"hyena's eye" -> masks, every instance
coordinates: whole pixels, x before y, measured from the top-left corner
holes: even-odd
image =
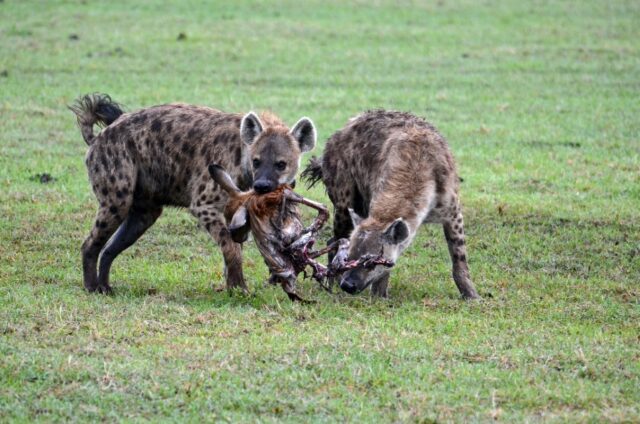
[[[275,164],[275,168],[280,171],[282,171],[286,168],[286,164],[287,165],[285,161],[280,161]]]
[[[258,168],[259,167],[261,163],[259,159],[253,159],[253,166],[254,168]]]

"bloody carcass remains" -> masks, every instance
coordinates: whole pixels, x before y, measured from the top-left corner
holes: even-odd
[[[229,198],[224,213],[232,239],[239,244],[247,240],[249,231],[253,234],[254,240],[270,271],[269,283],[280,284],[291,300],[306,302],[296,292],[296,278],[301,273],[306,273],[306,268],[311,267],[311,276],[326,289],[325,281],[347,270],[359,267],[370,268],[378,265],[390,267],[394,264],[384,259],[382,255],[367,255],[355,260],[347,261],[349,243],[348,239],[336,240],[321,250],[313,250],[317,234],[329,218],[328,209],[322,204],[305,198],[294,192],[290,185],[282,185],[270,193],[262,194],[252,191],[242,192],[221,166],[209,165],[209,172],[214,181],[228,194]],[[311,225],[305,227],[301,219],[298,204],[306,205],[319,212]],[[315,259],[330,251],[337,252],[328,268]]]

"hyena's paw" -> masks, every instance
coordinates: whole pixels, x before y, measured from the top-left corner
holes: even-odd
[[[104,284],[102,285],[98,285],[94,287],[88,287],[87,290],[91,293],[97,293],[107,295],[113,295],[114,293],[112,288],[108,284]]]

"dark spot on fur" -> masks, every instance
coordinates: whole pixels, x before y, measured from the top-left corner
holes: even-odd
[[[132,122],[135,124],[142,124],[146,121],[147,117],[145,113],[138,113],[133,117]]]
[[[150,128],[152,132],[160,132],[162,128],[162,123],[160,119],[158,118],[152,122],[152,123]]]
[[[180,140],[181,138],[179,134],[176,134],[173,139],[173,143],[176,145],[180,143]]]
[[[220,200],[220,196],[218,195],[217,194],[214,198],[214,202],[218,202]]]
[[[439,194],[444,194],[446,186],[446,182],[448,175],[448,170],[441,166],[436,166],[433,171],[433,176],[436,183],[436,192]]]
[[[205,188],[205,184],[201,184],[198,189],[199,194],[200,193],[204,192]]]
[[[102,188],[101,192],[104,196],[108,195],[108,191],[107,188]]]
[[[239,166],[241,161],[241,148],[239,147],[237,147],[235,151],[234,165]]]
[[[122,198],[123,196],[123,192],[121,190],[117,190],[116,193],[116,197],[118,198]]]
[[[118,210],[117,207],[113,206],[112,205],[109,209],[110,213],[115,214],[113,215],[117,214]]]

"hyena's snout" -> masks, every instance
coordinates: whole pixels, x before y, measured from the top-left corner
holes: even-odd
[[[254,182],[253,189],[258,193],[263,194],[271,192],[275,190],[277,186],[277,182],[264,178],[260,178],[262,179],[259,179]]]
[[[355,294],[361,292],[366,287],[366,283],[360,270],[349,270],[343,274],[340,284],[340,288],[344,291],[350,294]]]

